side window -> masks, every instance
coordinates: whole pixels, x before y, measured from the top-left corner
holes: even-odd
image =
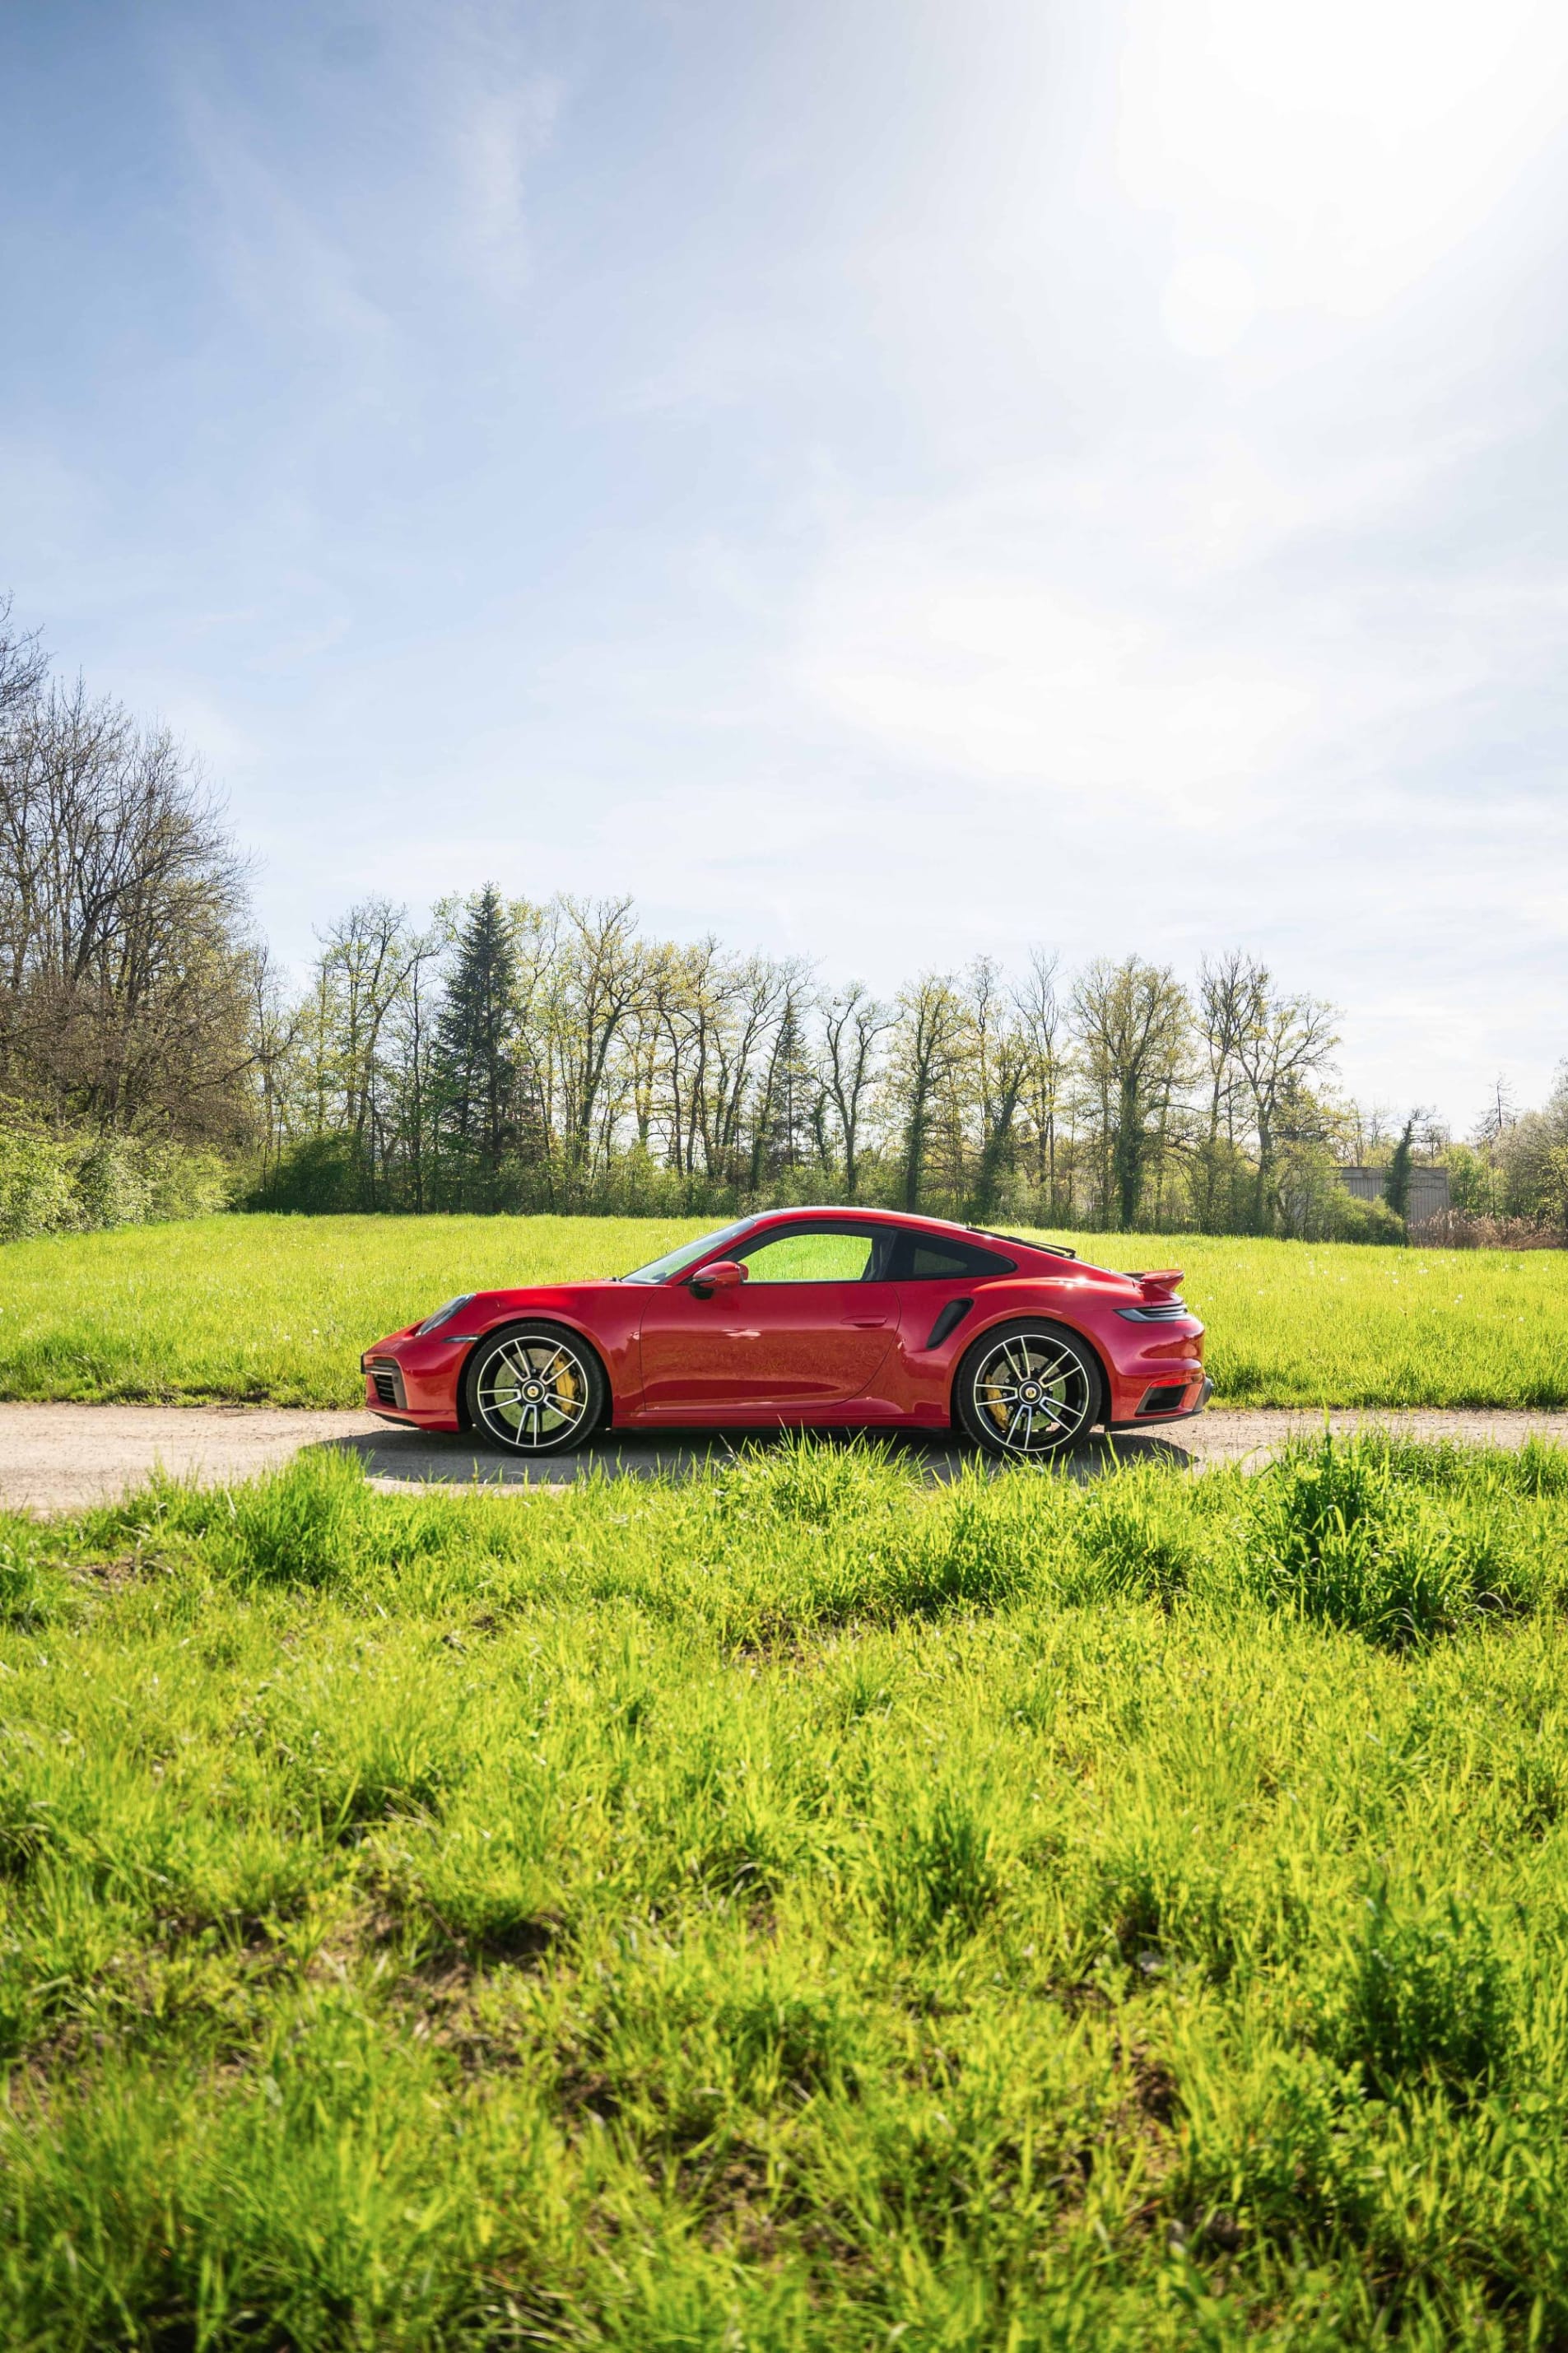
[[[833,1227],[778,1229],[759,1239],[754,1247],[735,1253],[747,1265],[748,1283],[821,1282],[850,1282],[874,1278],[875,1238],[869,1230]]]
[[[1014,1271],[1014,1262],[998,1254],[962,1243],[935,1240],[915,1233],[904,1236],[904,1247],[896,1271],[899,1280],[949,1280],[981,1279]]]

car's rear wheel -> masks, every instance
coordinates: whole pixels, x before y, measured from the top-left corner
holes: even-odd
[[[959,1425],[982,1449],[1010,1460],[1046,1460],[1066,1450],[1087,1432],[1100,1414],[1101,1377],[1098,1364],[1086,1345],[1060,1325],[1021,1321],[986,1333],[966,1354],[956,1378],[954,1402]]]
[[[465,1400],[471,1426],[510,1451],[535,1457],[567,1451],[587,1437],[604,1419],[609,1387],[595,1351],[574,1335],[549,1324],[518,1324],[487,1336],[472,1353],[465,1377]]]

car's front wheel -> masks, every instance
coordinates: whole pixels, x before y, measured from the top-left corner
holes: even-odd
[[[608,1398],[607,1380],[594,1351],[576,1336],[550,1324],[518,1324],[487,1336],[472,1353],[465,1377],[465,1400],[471,1426],[511,1451],[535,1456],[567,1451],[588,1436],[603,1420]]]
[[[991,1453],[1012,1460],[1044,1460],[1061,1452],[1086,1435],[1100,1413],[1101,1377],[1097,1363],[1086,1346],[1061,1325],[1020,1322],[988,1332],[968,1351],[958,1371],[954,1399],[958,1420],[968,1434]]]

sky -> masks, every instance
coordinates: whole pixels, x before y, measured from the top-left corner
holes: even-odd
[[[286,960],[358,896],[428,902],[493,879],[509,894],[634,895],[651,929],[799,955],[888,991],[918,969],[1135,953],[1192,976],[1202,955],[1239,945],[1340,1008],[1343,1080],[1361,1099],[1473,1124],[1500,1072],[1520,1103],[1542,1099],[1568,1045],[1568,10],[1549,0],[0,0],[0,579],[66,669],[173,725],[200,755],[255,863],[258,918]]]

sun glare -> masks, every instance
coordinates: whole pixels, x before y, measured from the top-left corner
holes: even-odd
[[[1120,61],[1119,178],[1129,195],[1169,215],[1175,248],[1166,309],[1175,339],[1214,349],[1229,346],[1255,309],[1317,308],[1352,316],[1380,309],[1486,222],[1546,147],[1561,140],[1568,65],[1568,12],[1519,0],[1496,6],[1333,0],[1307,11],[1243,0],[1205,0],[1205,5],[1135,7]]]

